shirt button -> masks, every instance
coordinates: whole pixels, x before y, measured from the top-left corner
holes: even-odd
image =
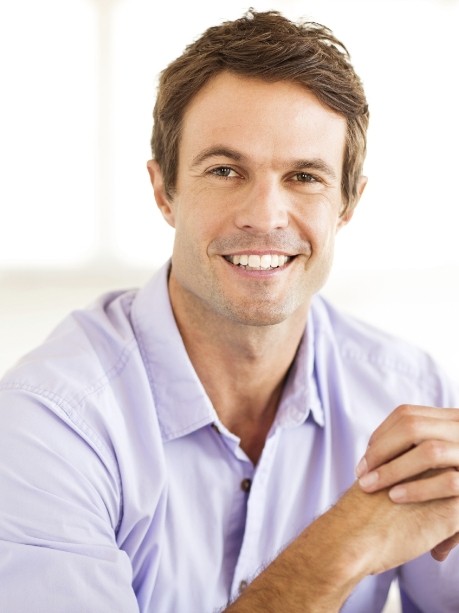
[[[242,480],[240,486],[242,490],[243,491],[247,493],[250,491],[252,482],[251,481],[249,478],[246,478]]]
[[[240,594],[245,590],[248,585],[248,582],[246,580],[242,580],[239,585],[239,592]]]

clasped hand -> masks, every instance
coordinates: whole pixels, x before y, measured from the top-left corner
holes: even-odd
[[[436,500],[456,498],[459,506],[459,409],[442,409],[411,405],[402,405],[392,412],[389,416],[376,430],[371,437],[366,451],[356,470],[360,486],[365,492],[370,493],[389,488],[388,493],[393,502],[403,504],[428,502]],[[444,560],[455,545],[459,544],[459,532],[435,546],[431,551],[432,556],[439,561]]]

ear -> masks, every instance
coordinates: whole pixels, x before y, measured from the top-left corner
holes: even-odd
[[[367,177],[362,175],[359,179],[357,190],[357,195],[355,203],[344,212],[340,217],[338,222],[337,229],[338,230],[348,224],[352,217],[359,201],[363,193],[368,181]]]
[[[158,163],[156,160],[149,160],[147,163],[147,168],[153,188],[155,200],[159,209],[167,223],[175,229],[175,217],[173,205],[166,193],[162,172]]]

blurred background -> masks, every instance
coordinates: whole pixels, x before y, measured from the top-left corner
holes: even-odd
[[[68,311],[85,305],[104,290],[141,285],[170,254],[173,235],[154,205],[146,170],[157,74],[210,24],[237,17],[251,5],[258,10],[277,9],[292,18],[303,17],[329,25],[347,46],[366,88],[371,112],[368,156],[365,169],[370,181],[352,223],[339,235],[334,271],[323,293],[350,313],[412,341],[431,352],[450,374],[459,378],[459,301],[458,196],[459,90],[457,77],[459,0],[257,0],[222,3],[143,0],[0,0],[0,169],[0,374],[25,352],[38,343]]]

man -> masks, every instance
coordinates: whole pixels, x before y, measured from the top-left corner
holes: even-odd
[[[458,405],[459,393],[426,354],[342,314],[318,296],[332,263],[335,234],[349,222],[366,182],[362,174],[368,113],[364,93],[344,48],[328,30],[316,24],[295,25],[276,13],[253,13],[209,30],[162,73],[154,117],[153,157],[148,166],[158,207],[176,232],[172,259],[143,290],[104,295],[91,309],[73,313],[47,340],[4,377],[0,399],[0,609],[5,611],[190,612],[376,612],[382,610],[391,581],[398,576],[407,611],[446,612],[459,610],[458,556],[454,547],[459,529],[459,412],[445,407]]]

